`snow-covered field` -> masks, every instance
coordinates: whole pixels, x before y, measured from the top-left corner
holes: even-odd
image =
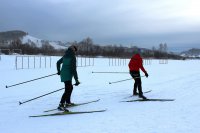
[[[175,99],[175,101],[169,102],[131,102],[133,103],[119,102],[132,94],[133,80],[112,84],[108,82],[121,80],[130,78],[129,74],[95,74],[91,71],[105,71],[128,72],[128,68],[127,65],[115,66],[108,66],[108,59],[99,58],[95,59],[94,66],[82,67],[78,67],[79,79],[81,83],[78,87],[75,87],[72,95],[72,101],[78,103],[98,99],[102,99],[98,102],[86,105],[70,108],[71,111],[85,111],[92,110],[107,109],[107,111],[101,113],[83,114],[59,116],[32,118],[28,117],[31,115],[43,114],[43,111],[57,107],[63,91],[60,91],[33,101],[20,105],[19,106],[19,101],[23,102],[27,100],[64,87],[64,84],[60,82],[60,78],[57,75],[9,88],[5,88],[6,85],[10,85],[51,74],[56,73],[56,62],[59,57],[52,57],[52,67],[31,69],[25,69],[15,70],[15,56],[11,56],[1,55],[0,66],[0,132],[3,133],[84,133],[167,133],[199,133],[200,131],[200,77],[200,60],[189,60],[183,61],[173,60],[169,60],[167,64],[159,64],[159,60],[153,60],[151,65],[144,65],[149,74],[149,78],[142,78],[143,91],[151,90],[153,91],[144,95],[150,98],[166,98]],[[131,97],[130,99],[139,99],[136,97]]]

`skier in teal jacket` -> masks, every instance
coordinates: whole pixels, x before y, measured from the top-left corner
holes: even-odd
[[[57,74],[60,75],[61,81],[62,82],[64,82],[65,86],[65,91],[62,96],[60,102],[59,107],[58,105],[58,110],[67,111],[66,107],[73,104],[72,102],[71,104],[71,95],[73,90],[72,79],[74,77],[76,83],[73,85],[78,86],[80,83],[78,79],[78,76],[76,68],[76,61],[75,52],[77,51],[77,47],[73,45],[66,50],[66,51],[64,56],[57,61]],[[60,69],[61,64],[62,64],[62,68]]]

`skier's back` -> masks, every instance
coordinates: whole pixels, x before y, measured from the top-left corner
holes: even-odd
[[[142,85],[140,74],[140,69],[144,72],[146,77],[148,77],[148,74],[143,66],[143,60],[139,53],[137,53],[133,55],[128,65],[129,67],[130,74],[135,81],[134,85],[133,94],[133,95],[137,95],[139,94],[139,97],[145,99],[147,98],[144,95],[143,97],[142,87],[141,83]],[[137,89],[138,87],[138,91],[139,93],[138,92],[137,94]]]

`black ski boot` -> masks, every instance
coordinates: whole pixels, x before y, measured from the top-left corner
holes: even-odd
[[[139,94],[139,98],[142,98],[144,100],[148,99],[142,94]]]
[[[74,106],[76,104],[74,103],[70,103],[72,102],[69,103],[65,103],[65,108],[70,106]]]
[[[139,93],[135,92],[134,91],[133,96],[139,95]]]
[[[60,103],[57,109],[60,111],[70,112],[69,111],[69,110],[65,108],[63,103]]]

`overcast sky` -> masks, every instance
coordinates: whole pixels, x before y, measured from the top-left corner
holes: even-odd
[[[95,44],[112,44],[133,45],[150,48],[153,46],[157,46],[161,43],[167,43],[168,47],[200,47],[200,0],[0,0],[0,31],[17,30],[22,30],[37,38],[50,40],[73,41],[80,41],[85,38],[88,37],[92,38]]]

